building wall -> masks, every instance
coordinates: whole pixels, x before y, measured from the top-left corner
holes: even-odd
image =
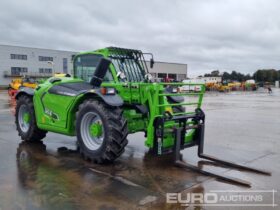
[[[155,63],[152,69],[150,68],[150,64],[151,63],[147,62],[147,65],[150,73],[153,74],[154,77],[159,78],[163,78],[170,77],[178,81],[181,81],[187,78],[187,64],[174,63],[162,62],[155,62]],[[175,76],[175,78],[172,77]]]
[[[16,67],[27,68],[27,72],[22,72],[21,75],[40,75],[39,69],[53,69],[54,72],[63,72],[63,70],[68,73],[72,73],[73,69],[71,60],[73,55],[77,52],[63,51],[46,49],[42,49],[16,46],[0,45],[0,86],[4,86],[9,84],[11,80],[12,67]],[[39,61],[39,56],[52,57],[54,65],[51,64],[46,61]],[[16,59],[11,59],[11,54],[20,55],[26,55],[28,60]],[[66,64],[67,62],[67,68],[63,68],[63,59],[67,59]],[[16,56],[17,58],[20,56]]]
[[[197,80],[204,81],[206,83],[221,83],[222,81],[222,77],[198,77]]]

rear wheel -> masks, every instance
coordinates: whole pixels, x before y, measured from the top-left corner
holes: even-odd
[[[38,141],[44,138],[45,137],[47,132],[42,130],[37,127],[33,103],[32,98],[26,95],[21,95],[17,101],[15,119],[16,127],[18,131],[18,133],[22,140],[27,141]]]
[[[89,159],[97,163],[101,163],[112,162],[121,155],[124,151],[124,149],[128,142],[126,138],[128,133],[127,122],[122,114],[122,110],[119,108],[110,107],[100,101],[90,99],[85,101],[79,106],[79,110],[76,114],[76,128],[78,143],[78,145],[80,152],[85,159]]]

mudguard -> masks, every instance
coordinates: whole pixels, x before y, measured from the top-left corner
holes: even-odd
[[[105,103],[111,106],[121,106],[123,105],[123,101],[121,97],[120,96],[116,94],[112,95],[103,95],[101,92],[99,86],[98,88],[94,88],[93,86],[88,83],[82,82],[75,82],[71,83],[62,83],[57,85],[53,85],[48,91],[49,93],[59,95],[70,96],[75,97],[79,97],[83,95],[95,95],[102,99]]]
[[[15,97],[17,99],[18,99],[20,95],[26,94],[33,97],[34,93],[34,89],[33,88],[25,87],[20,87]]]
[[[99,88],[97,89],[93,89],[89,90],[82,94],[88,95],[89,94],[96,95],[102,99],[105,103],[111,106],[122,106],[124,103],[122,98],[118,95],[117,94],[113,95],[103,95],[100,90]]]

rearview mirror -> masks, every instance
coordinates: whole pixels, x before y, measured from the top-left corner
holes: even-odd
[[[150,60],[150,68],[153,68],[154,64],[154,61],[152,57]]]

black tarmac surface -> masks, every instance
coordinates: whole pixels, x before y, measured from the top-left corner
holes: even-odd
[[[19,209],[19,210],[56,209],[62,210],[83,209],[186,209],[178,204],[166,204],[166,193],[181,192],[183,196],[189,193],[207,193],[214,190],[236,191],[261,190],[267,191],[276,190],[274,203],[279,205],[280,175],[280,90],[274,89],[272,94],[268,94],[266,90],[261,89],[255,92],[207,93],[204,100],[203,108],[206,114],[205,153],[228,160],[273,172],[271,177],[214,165],[198,159],[196,153],[196,146],[182,151],[184,161],[201,167],[205,170],[246,180],[252,183],[252,188],[246,188],[219,181],[211,177],[204,176],[191,171],[178,168],[173,165],[171,157],[156,158],[149,155],[144,145],[144,135],[140,133],[128,136],[129,142],[125,152],[114,164],[105,166],[93,164],[83,160],[76,151],[76,145],[75,138],[49,133],[42,143],[31,144],[21,142],[14,125],[13,106],[14,102],[10,99],[5,91],[0,91],[0,210]],[[192,206],[188,209],[270,209],[273,207],[250,207],[234,206],[220,207],[200,206],[198,202],[196,207]],[[268,192],[263,197],[268,201],[272,201],[272,194]],[[273,209],[279,209],[278,205]]]

